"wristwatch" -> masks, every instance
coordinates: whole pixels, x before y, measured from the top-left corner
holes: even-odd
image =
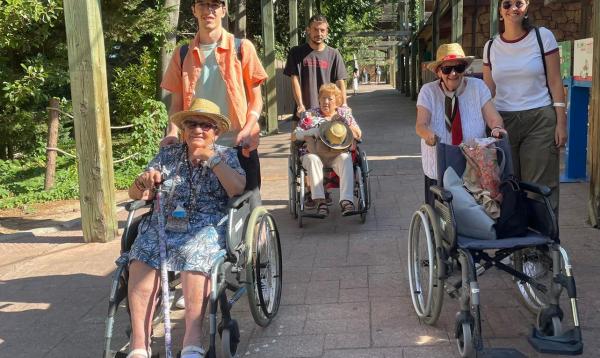
[[[214,167],[220,163],[221,163],[222,159],[220,155],[216,154],[215,154],[206,161],[206,165],[209,169],[213,169]]]

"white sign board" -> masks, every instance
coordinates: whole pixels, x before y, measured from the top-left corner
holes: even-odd
[[[573,58],[573,76],[574,80],[581,81],[592,81],[592,74],[593,52],[593,38],[585,38],[587,39],[576,40],[574,41]]]

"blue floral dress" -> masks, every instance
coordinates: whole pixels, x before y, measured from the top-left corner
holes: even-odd
[[[161,210],[166,222],[168,217],[178,205],[184,208],[189,218],[189,231],[184,233],[165,230],[167,244],[167,268],[171,271],[194,271],[209,274],[214,260],[224,252],[225,244],[227,205],[229,198],[225,190],[212,170],[203,166],[192,168],[188,163],[185,143],[161,148],[158,154],[149,164],[147,169],[161,170],[165,179],[163,183],[164,192],[161,197]],[[156,269],[160,268],[158,214],[155,209],[152,215],[145,218],[140,224],[137,237],[129,253],[129,261],[139,260]],[[240,174],[246,175],[239,163],[236,150],[216,144],[215,151],[225,163]]]

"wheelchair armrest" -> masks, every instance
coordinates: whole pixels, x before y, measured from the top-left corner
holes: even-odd
[[[430,191],[437,197],[439,197],[442,201],[447,202],[451,202],[453,197],[451,192],[442,188],[442,187],[435,185],[434,185],[430,187]]]
[[[550,188],[544,185],[540,185],[535,183],[522,181],[518,184],[520,184],[521,188],[527,191],[535,193],[546,197],[550,196],[551,192]]]
[[[151,205],[152,201],[152,200],[137,200],[129,202],[125,205],[126,210],[129,212],[136,210],[143,207]]]
[[[242,195],[236,196],[233,197],[229,199],[229,205],[227,205],[231,208],[238,209],[245,203],[243,202],[248,202],[250,198],[252,195],[252,191],[245,191]]]

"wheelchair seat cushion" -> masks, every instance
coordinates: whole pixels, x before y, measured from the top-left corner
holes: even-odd
[[[526,237],[514,237],[504,238],[501,240],[482,240],[460,235],[457,236],[458,247],[464,249],[478,250],[495,249],[514,249],[537,246],[540,245],[546,245],[552,242],[550,238],[542,234],[529,230]]]
[[[445,172],[443,178],[444,188],[452,193],[453,198],[452,201],[456,222],[456,228],[458,235],[474,238],[481,240],[492,240],[496,239],[496,232],[494,227],[495,221],[489,217],[482,206],[477,203],[473,197],[464,187],[461,179],[452,167],[448,167]]]

